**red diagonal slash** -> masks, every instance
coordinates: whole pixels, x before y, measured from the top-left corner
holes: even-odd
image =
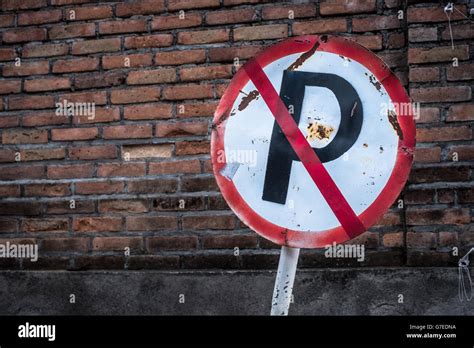
[[[247,74],[258,90],[290,144],[335,215],[350,238],[358,235],[366,230],[364,226],[352,209],[339,189],[329,174],[300,130],[268,78],[256,60],[252,59],[246,63],[243,67]]]

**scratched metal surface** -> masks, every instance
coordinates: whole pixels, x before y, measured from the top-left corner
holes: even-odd
[[[227,121],[224,139],[229,175],[239,192],[252,209],[266,219],[280,226],[294,230],[309,231],[321,231],[336,227],[340,224],[307,172],[301,162],[293,161],[287,199],[285,205],[262,200],[262,193],[274,119],[265,103],[258,93],[253,83],[249,81],[233,105],[231,115]],[[376,198],[387,183],[395,163],[398,140],[396,118],[390,117],[397,114],[385,89],[364,66],[353,60],[332,53],[317,51],[305,59],[303,63],[293,70],[298,71],[329,73],[338,75],[347,80],[357,91],[361,100],[364,112],[361,132],[353,147],[342,156],[324,165],[357,215],[363,212]],[[326,88],[318,87],[306,87],[299,127],[314,149],[324,147],[332,141],[338,129],[341,117],[339,105],[333,92]],[[263,69],[277,92],[281,89],[282,71],[291,66],[302,54],[294,54],[275,61]]]

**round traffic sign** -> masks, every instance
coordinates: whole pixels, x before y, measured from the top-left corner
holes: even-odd
[[[240,68],[223,95],[214,116],[211,139],[211,151],[214,174],[223,196],[231,208],[244,223],[261,235],[278,244],[298,248],[315,248],[346,241],[362,233],[379,220],[398,196],[407,179],[413,159],[413,151],[415,144],[415,126],[410,101],[400,82],[381,59],[360,45],[340,37],[323,35],[292,38],[268,48]]]

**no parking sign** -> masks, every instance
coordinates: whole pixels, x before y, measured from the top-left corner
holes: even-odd
[[[302,248],[313,248],[346,241],[359,235],[375,223],[387,210],[399,194],[408,176],[412,161],[415,142],[415,128],[408,96],[397,78],[377,56],[356,43],[339,37],[318,36],[305,36],[282,42],[267,49],[239,69],[223,96],[215,114],[211,145],[214,172],[219,186],[228,204],[244,223],[263,236],[280,245]]]
[[[225,200],[242,221],[262,236],[283,246],[276,281],[271,314],[287,314],[299,252],[299,248],[316,248],[349,240],[361,234],[378,221],[394,202],[407,180],[413,159],[413,151],[415,144],[415,126],[410,101],[400,82],[380,58],[360,45],[345,39],[325,36],[305,36],[287,40],[265,50],[240,68],[223,95],[214,117],[211,141],[211,151],[214,174]]]

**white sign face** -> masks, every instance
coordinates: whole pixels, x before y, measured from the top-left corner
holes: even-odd
[[[294,131],[285,130],[278,120],[272,107],[272,94],[267,91],[274,90],[285,105],[290,116],[293,120],[336,186],[356,216],[363,214],[386,190],[395,169],[403,132],[397,119],[397,110],[386,88],[364,64],[340,54],[316,49],[312,54],[304,56],[299,52],[274,59],[259,70],[268,78],[267,87],[262,87],[262,77],[250,78],[241,84],[237,95],[226,107],[230,112],[219,140],[225,152],[225,164],[217,173],[233,184],[231,195],[222,186],[216,172],[216,177],[226,199],[239,216],[252,227],[268,237],[261,229],[267,224],[285,230],[315,235],[342,227],[343,223],[337,213],[338,207],[323,190],[327,181],[318,182],[319,174],[307,167],[298,150],[298,140],[290,139]],[[248,209],[263,222],[258,223],[241,212]],[[295,242],[286,244],[304,247],[308,244],[295,238]],[[247,74],[251,75],[252,70],[246,69]]]

